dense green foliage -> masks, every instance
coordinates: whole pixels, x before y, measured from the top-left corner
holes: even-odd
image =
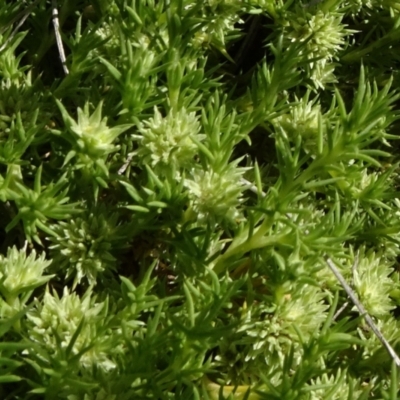
[[[392,346],[400,348],[400,288],[398,262],[400,251],[400,216],[398,146],[400,2],[396,0],[327,0],[306,2],[285,0],[58,0],[59,20],[69,73],[64,75],[52,23],[53,1],[0,1],[0,338],[0,398],[9,399],[127,400],[132,399],[393,399],[397,399],[397,367],[359,314],[324,261],[331,257]]]

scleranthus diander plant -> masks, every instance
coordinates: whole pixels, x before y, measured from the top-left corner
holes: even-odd
[[[253,399],[397,399],[399,334],[400,276],[399,145],[399,56],[395,50],[400,36],[400,7],[393,1],[326,0],[322,1],[237,0],[112,0],[58,1],[33,0],[0,3],[0,241],[0,336],[2,340],[0,363],[1,399]],[[340,273],[394,352],[387,349],[335,274]]]

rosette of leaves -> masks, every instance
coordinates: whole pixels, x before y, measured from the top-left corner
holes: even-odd
[[[82,169],[83,178],[94,180],[94,184],[95,196],[98,191],[98,185],[106,188],[109,174],[109,169],[106,164],[106,158],[109,154],[118,150],[118,146],[114,144],[115,139],[132,126],[130,124],[118,125],[110,128],[107,124],[107,118],[102,118],[102,102],[99,103],[92,115],[90,115],[89,107],[89,103],[86,103],[84,109],[78,108],[77,113],[77,121],[74,120],[60,101],[56,100],[58,106],[61,112],[66,129],[63,137],[70,142],[72,148],[65,157],[64,165],[70,162],[73,158],[78,157],[73,167],[78,170]],[[60,130],[53,130],[54,133],[61,134]]]
[[[14,201],[18,209],[18,213],[6,227],[6,232],[17,226],[20,221],[22,222],[25,234],[28,240],[34,239],[36,242],[41,244],[41,240],[38,234],[38,228],[51,236],[55,234],[47,224],[49,219],[57,220],[66,219],[79,212],[80,210],[76,208],[77,203],[66,204],[69,199],[68,195],[67,178],[65,173],[56,183],[51,182],[47,185],[42,185],[42,164],[36,172],[32,189],[23,183],[21,170],[19,166],[14,166],[18,168],[9,168],[8,175],[5,180],[8,182],[7,192],[10,199]]]

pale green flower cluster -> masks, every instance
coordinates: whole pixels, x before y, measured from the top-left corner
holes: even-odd
[[[95,35],[99,37],[102,40],[106,42],[106,46],[107,52],[110,55],[115,55],[120,46],[120,43],[116,35],[116,32],[115,27],[106,22],[99,27],[96,28],[98,29],[93,29]]]
[[[28,332],[29,337],[36,343],[41,344],[48,351],[56,357],[61,357],[61,352],[65,351],[72,344],[71,352],[74,356],[88,346],[92,346],[80,356],[80,363],[83,368],[89,368],[96,366],[106,371],[113,369],[117,366],[111,356],[121,351],[121,347],[115,344],[111,345],[113,339],[112,332],[100,331],[100,327],[104,325],[107,309],[106,302],[96,303],[89,290],[81,299],[76,293],[70,293],[67,287],[65,287],[61,298],[54,290],[53,295],[47,290],[42,301],[37,303],[35,308],[27,314],[30,325]],[[79,328],[79,333],[77,337],[74,336]]]
[[[35,249],[28,256],[26,248],[18,250],[15,246],[7,250],[7,256],[0,255],[0,293],[3,295],[9,306],[16,307],[19,303],[17,297],[24,292],[28,292],[44,284],[55,275],[43,275],[44,271],[48,268],[51,262],[45,258],[45,253],[42,253],[38,258]]]
[[[164,117],[156,106],[154,109],[154,117],[142,123],[139,129],[141,135],[136,136],[139,141],[139,148],[137,152],[142,163],[157,167],[157,171],[161,172],[165,166],[169,166],[179,171],[179,169],[190,164],[199,150],[193,138],[199,141],[203,140],[204,136],[199,134],[200,126],[198,119],[195,112],[188,112],[184,107],[178,111],[170,110]]]
[[[241,179],[244,173],[248,168],[237,168],[236,163],[232,163],[225,169],[219,172],[215,172],[211,170],[207,171],[196,169],[191,173],[191,177],[184,180],[184,184],[188,191],[191,209],[194,210],[200,220],[207,217],[212,217],[217,219],[225,219],[233,221],[241,216],[237,208],[243,200],[242,194],[245,189],[245,186]]]
[[[295,139],[297,135],[301,135],[305,148],[312,153],[315,152],[316,148],[319,120],[321,116],[321,108],[316,98],[309,100],[310,92],[307,92],[303,98],[299,99],[295,95],[295,103],[289,110],[289,112],[278,117],[273,122],[278,129],[281,128],[288,136],[291,141]]]
[[[332,64],[332,60],[337,57],[338,52],[342,49],[345,43],[345,38],[353,32],[347,29],[342,22],[342,14],[335,15],[334,13],[325,13],[320,10],[314,15],[306,13],[290,21],[290,28],[288,28],[287,40],[298,43],[305,43],[305,48],[304,52],[308,60],[315,59],[309,63],[308,68],[309,68],[310,78],[314,83],[316,87],[323,88],[327,83],[331,83],[336,81],[333,73],[334,69],[334,64]]]
[[[58,2],[61,39],[67,52],[64,68],[57,58],[63,49],[46,22],[55,21],[52,1],[0,2],[0,262],[0,399],[60,398],[69,400],[198,399],[212,398],[312,400],[325,399],[397,398],[397,369],[390,371],[392,359],[352,303],[346,286],[332,271],[335,265],[395,350],[399,347],[400,274],[397,267],[400,248],[399,153],[397,148],[400,94],[399,56],[395,51],[400,35],[398,0],[171,0]],[[18,251],[25,239],[32,243]]]
[[[242,314],[240,323],[235,335],[226,345],[225,350],[215,358],[220,365],[233,370],[241,367],[244,363],[251,371],[251,366],[256,365],[262,366],[267,370],[270,381],[273,385],[279,385],[282,381],[280,370],[289,351],[293,350],[293,361],[292,368],[296,368],[301,362],[303,355],[302,340],[308,341],[320,328],[326,319],[328,305],[324,301],[325,295],[316,287],[294,283],[290,284],[286,283],[274,289],[276,296],[272,303],[270,297],[266,296],[262,299],[249,305],[245,303],[242,308]],[[229,357],[230,352],[235,352],[239,347],[241,350],[234,359]],[[298,331],[302,333],[302,339],[299,338]],[[268,280],[262,283],[267,286]]]
[[[305,284],[300,287],[295,289],[293,295],[291,292],[292,289],[288,283],[286,291],[284,287],[283,287],[276,292],[286,292],[281,298],[276,311],[276,317],[282,321],[281,325],[283,330],[290,331],[294,338],[297,332],[293,329],[293,325],[299,328],[306,338],[312,336],[325,320],[328,306],[324,300],[326,296],[319,288]],[[313,301],[304,301],[305,298]]]
[[[389,312],[397,306],[391,297],[391,292],[395,290],[397,285],[397,291],[400,287],[393,280],[390,276],[393,272],[392,263],[388,262],[386,258],[381,254],[376,253],[372,251],[361,252],[358,264],[354,271],[354,285],[359,295],[362,302],[369,314],[376,317],[383,317],[389,315]]]
[[[292,41],[307,42],[306,46],[313,56],[322,56],[331,59],[344,44],[345,40],[344,39],[349,32],[344,27],[341,16],[336,16],[333,14],[324,14],[323,11],[319,11],[314,15],[307,14],[305,18],[298,18],[290,23],[293,29],[293,31],[287,35]]]
[[[99,274],[103,273],[105,270],[115,268],[116,259],[111,253],[116,247],[120,238],[116,215],[108,217],[104,208],[97,212],[91,212],[85,217],[79,217],[54,226],[55,236],[48,239],[53,243],[50,247],[54,266],[61,269],[66,269],[66,277],[74,277],[73,287],[80,283],[85,277],[90,285],[95,285]]]

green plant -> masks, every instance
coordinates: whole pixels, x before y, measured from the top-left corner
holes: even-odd
[[[4,1],[0,5],[0,195],[0,335],[4,340],[0,347],[0,392],[3,399],[224,399],[397,399],[398,392],[396,359],[389,354],[354,307],[325,261],[331,259],[396,352],[399,348],[398,337],[400,222],[398,137],[399,101],[399,57],[395,49],[399,33],[400,10],[396,1],[325,0],[306,3],[277,0],[157,0],[66,0],[61,2],[39,0],[27,2]],[[60,33],[67,58],[63,66],[53,25],[55,6],[58,11]]]

